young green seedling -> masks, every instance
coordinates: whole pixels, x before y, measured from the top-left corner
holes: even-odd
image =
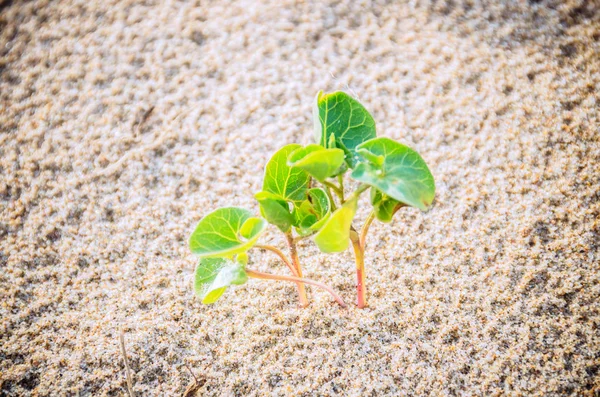
[[[262,217],[256,217],[248,210],[232,207],[219,209],[205,216],[199,223],[190,238],[190,250],[201,257],[195,273],[195,291],[204,303],[214,303],[230,285],[244,284],[249,277],[296,282],[301,307],[309,305],[304,284],[316,286],[327,290],[341,306],[345,306],[343,301],[329,286],[304,278],[296,246],[299,240],[311,237],[319,249],[325,253],[345,251],[352,242],[355,255],[357,280],[358,306],[363,309],[366,305],[366,293],[364,260],[367,232],[374,219],[388,223],[400,208],[410,206],[426,211],[435,196],[435,181],[424,160],[411,148],[387,138],[377,138],[374,119],[359,102],[341,91],[325,95],[319,91],[313,106],[314,131],[316,143],[305,146],[289,144],[277,151],[266,165],[262,190],[255,195]],[[248,251],[254,248],[268,250],[278,255],[291,272],[292,277],[262,273],[247,268]],[[256,244],[269,222],[284,234],[289,250],[289,258],[275,246]],[[372,211],[359,232],[352,226],[360,195],[369,188],[371,192]],[[344,174],[349,171],[352,179],[359,182],[358,187],[347,196],[344,187]]]

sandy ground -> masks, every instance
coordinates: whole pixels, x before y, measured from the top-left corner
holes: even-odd
[[[124,396],[127,390],[118,339],[124,329],[137,396],[180,396],[191,381],[185,362],[205,381],[198,395],[378,396],[383,395],[595,395],[600,394],[600,123],[600,15],[591,2],[496,2],[462,5],[457,2],[338,2],[327,5],[307,2],[17,1],[2,3],[0,29],[0,396]],[[375,116],[379,133],[415,147],[429,163],[439,188],[434,208],[426,214],[405,209],[391,225],[374,224],[367,254],[370,309],[341,309],[321,290],[310,289],[311,307],[298,309],[294,285],[256,280],[230,291],[215,306],[204,306],[192,295],[191,282],[196,259],[187,250],[187,237],[202,215],[220,206],[237,205],[258,210],[252,196],[260,188],[263,167],[272,152],[285,143],[311,141],[311,102],[317,90],[351,89]],[[300,247],[306,276],[332,284],[349,302],[355,299],[352,253],[325,256],[309,241]],[[269,252],[252,252],[251,264],[257,270],[287,273]],[[283,248],[283,239],[272,229],[264,239]],[[357,225],[366,217],[364,202]]]

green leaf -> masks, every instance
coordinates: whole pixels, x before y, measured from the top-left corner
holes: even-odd
[[[295,220],[294,224],[295,224],[297,231],[301,234],[309,234],[310,232],[309,228],[318,221],[318,220],[311,203],[307,200],[300,205],[294,208],[294,213],[293,213]],[[302,233],[303,229],[306,233]]]
[[[285,146],[275,153],[266,165],[262,190],[272,194],[283,200],[298,203],[306,199],[306,195],[310,180],[310,176],[302,169],[295,167],[289,166],[287,161],[290,154],[301,146],[297,144],[290,144]]]
[[[233,207],[227,207],[218,209],[206,215],[198,224],[190,237],[189,243],[190,249],[193,253],[205,258],[228,257],[244,252],[251,248],[267,226],[267,222],[263,219],[254,217],[250,211],[241,208]]]
[[[314,240],[320,250],[325,253],[338,252],[344,251],[349,246],[349,236],[351,224],[357,209],[357,197],[347,201],[329,217],[323,226],[315,236]]]
[[[309,190],[308,195],[308,199],[299,206],[295,208],[294,214],[296,219],[296,231],[302,236],[310,234],[320,229],[327,220],[330,214],[330,202],[326,192],[320,188],[314,188]]]
[[[253,217],[248,219],[243,223],[241,229],[240,227],[239,235],[243,238],[247,240],[259,235],[263,230],[265,226],[265,220],[261,218]]]
[[[356,100],[347,94],[339,91],[324,95],[322,91],[317,94],[313,108],[313,116],[316,142],[323,147],[332,148],[337,147],[343,149],[347,152],[346,161],[352,169],[356,163],[355,154],[355,148],[363,142],[376,137],[375,121],[368,111]]]
[[[202,258],[196,268],[195,274],[194,287],[196,295],[201,299],[203,304],[212,304],[218,300],[229,286],[234,285],[241,285],[245,283],[248,278],[246,274],[244,264],[221,258]]]
[[[331,149],[327,149],[319,145],[311,144],[304,147],[298,148],[291,153],[288,159],[288,165],[292,167],[296,167],[304,170],[316,179],[322,182],[327,178],[336,174],[344,162],[344,151],[336,148]]]
[[[330,210],[330,204],[329,197],[323,188],[314,188],[309,190],[308,196],[311,203],[313,207],[318,219],[322,219]]]
[[[379,190],[372,186],[370,196],[376,218],[382,222],[387,223],[391,222],[393,216],[399,208],[403,206],[400,202],[390,197],[383,193]]]
[[[294,216],[290,211],[288,203],[272,193],[262,191],[254,195],[259,203],[261,214],[268,222],[278,227],[284,233],[290,230],[291,226],[295,223]]]
[[[425,211],[432,204],[435,194],[435,186],[434,179],[426,163],[418,153],[409,147],[388,138],[374,138],[362,144],[357,147],[357,154],[364,159],[356,166],[351,175],[354,179],[375,187],[392,198],[406,205],[415,207]]]

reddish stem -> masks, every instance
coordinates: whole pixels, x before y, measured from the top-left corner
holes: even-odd
[[[328,286],[319,282],[313,280],[302,278],[290,276],[275,275],[256,271],[246,268],[246,274],[250,277],[260,279],[287,281],[312,285],[325,290],[330,293],[335,300],[345,309],[346,305],[342,298],[338,295]]]
[[[293,275],[298,276],[296,269],[291,263],[285,256],[282,251],[277,248],[273,246],[267,245],[255,245],[254,248],[268,250],[277,254],[287,267],[289,268]]]
[[[294,238],[291,232],[285,234],[290,251],[290,255],[292,262],[292,264],[295,269],[295,274],[298,278],[302,278],[302,270],[299,259]],[[306,291],[304,284],[298,282],[297,286],[300,304],[301,307],[307,307],[309,303],[307,298]]]
[[[358,308],[362,309],[367,306],[366,297],[366,284],[365,279],[364,256],[364,249],[361,245],[359,239],[352,239],[352,242],[355,255],[356,270],[357,282],[357,304]]]

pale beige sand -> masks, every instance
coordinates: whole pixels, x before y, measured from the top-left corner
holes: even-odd
[[[231,395],[578,395],[600,393],[600,264],[600,144],[599,139],[600,13],[592,4],[500,1],[464,6],[449,1],[363,4],[347,1],[326,5],[306,2],[50,1],[16,1],[3,7],[0,19],[0,396],[125,396],[124,367],[118,344],[120,326],[125,332],[137,396],[180,396],[191,380],[183,362],[208,378],[201,395]],[[430,164],[438,185],[436,204],[428,214],[406,209],[391,224],[373,226],[367,257],[370,308],[342,310],[322,291],[310,289],[311,307],[298,310],[294,285],[254,281],[228,292],[216,306],[202,306],[192,294],[191,283],[195,259],[187,250],[187,236],[203,214],[220,206],[237,205],[258,209],[251,195],[260,189],[263,167],[270,154],[282,144],[311,142],[310,102],[319,89],[330,90],[351,88],[378,120],[378,133],[414,146]],[[350,303],[355,299],[352,253],[325,256],[309,242],[300,248],[306,276],[334,285]],[[287,273],[271,254],[254,252],[251,259],[255,269]],[[283,241],[273,229],[266,239],[282,247]],[[146,111],[153,107],[142,128],[135,127]]]

